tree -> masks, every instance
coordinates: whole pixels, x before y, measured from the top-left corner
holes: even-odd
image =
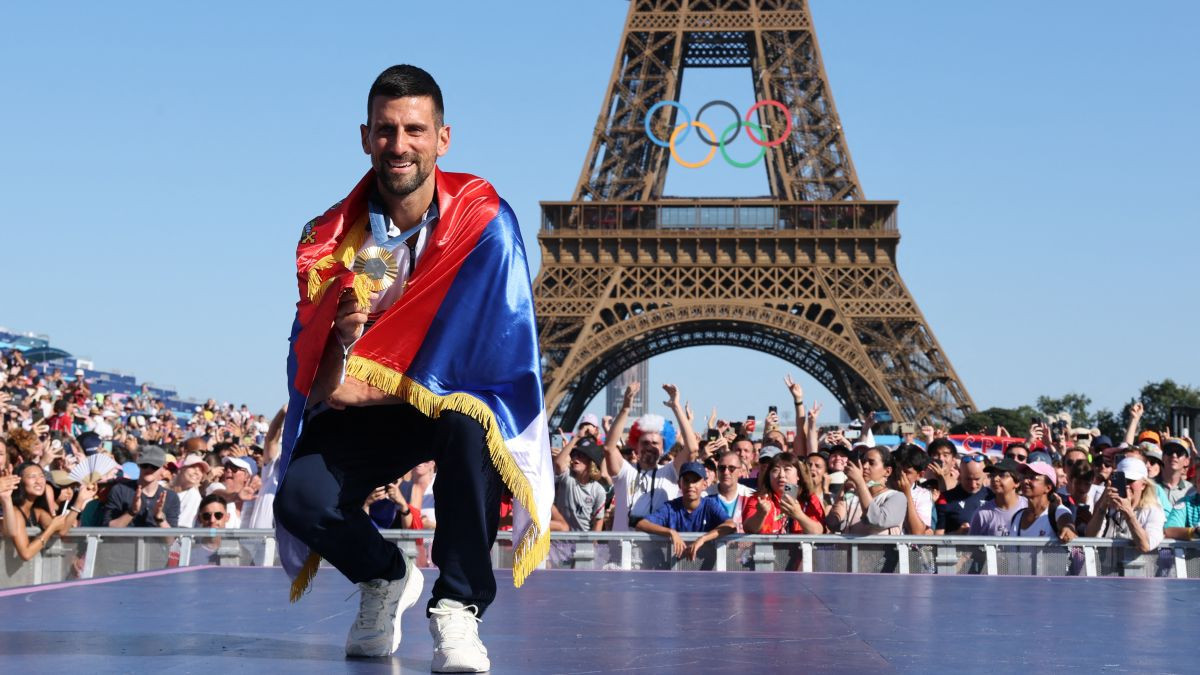
[[[1186,385],[1181,385],[1168,378],[1160,382],[1149,382],[1141,389],[1138,400],[1142,402],[1144,410],[1140,425],[1141,429],[1163,430],[1169,423],[1170,407],[1176,406],[1200,407],[1200,389]],[[1133,400],[1122,409],[1122,423],[1127,425],[1129,418],[1129,410]],[[1178,429],[1172,431],[1178,434]]]
[[[1072,426],[1090,428],[1093,423],[1093,416],[1086,411],[1092,402],[1091,398],[1083,394],[1071,392],[1066,394],[1059,398],[1054,398],[1046,396],[1039,396],[1036,403],[1036,408],[1045,416],[1055,415],[1065,412],[1071,415]]]
[[[1124,436],[1126,426],[1122,421],[1120,416],[1112,411],[1107,409],[1099,409],[1095,415],[1095,424],[1102,435],[1106,435],[1115,442],[1119,443]]]
[[[1040,416],[1037,410],[1028,406],[1021,406],[1014,409],[994,407],[970,414],[960,423],[951,427],[949,431],[955,434],[968,433],[972,434],[982,432],[993,433],[997,426],[1003,426],[1012,435],[1022,437],[1027,434],[1032,418]]]

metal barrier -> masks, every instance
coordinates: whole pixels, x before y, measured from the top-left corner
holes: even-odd
[[[701,548],[695,560],[673,558],[668,539],[637,532],[554,532],[547,567],[563,569],[652,569],[746,571],[856,572],[958,575],[1118,576],[1200,578],[1200,542],[1165,540],[1158,551],[1142,554],[1129,541],[1079,538],[1066,545],[1053,538],[979,537],[955,536],[731,535]],[[0,588],[98,577],[163,568],[207,564],[226,566],[278,566],[273,529],[213,530],[201,529],[75,528],[66,539],[56,538],[28,562],[20,560],[10,540],[0,540]],[[428,560],[428,547],[434,538],[431,530],[383,530],[411,559]],[[495,568],[512,567],[511,533],[500,532],[492,556]],[[694,540],[699,534],[681,534],[684,541]]]

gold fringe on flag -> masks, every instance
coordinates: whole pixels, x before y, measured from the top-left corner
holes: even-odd
[[[530,513],[532,522],[518,543],[514,541],[514,560],[513,569],[514,585],[519,588],[548,555],[550,547],[550,533],[539,521],[532,488],[527,478],[517,465],[506,445],[490,408],[476,397],[460,392],[439,396],[400,372],[360,356],[350,356],[346,368],[347,374],[389,394],[403,399],[427,417],[436,419],[442,412],[453,411],[472,417],[483,427],[491,461],[515,499]],[[303,595],[316,572],[317,564],[312,563],[317,557],[314,552],[310,557],[293,583],[291,595],[293,603]]]
[[[307,592],[312,581],[316,574],[320,564],[321,558],[316,552],[311,552],[296,577],[292,582],[290,594],[290,602],[295,603]]]

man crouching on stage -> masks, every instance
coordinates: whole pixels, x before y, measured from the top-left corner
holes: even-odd
[[[497,592],[490,554],[496,536],[501,492],[507,484],[524,519],[514,525],[514,581],[518,586],[546,553],[553,487],[528,271],[515,216],[485,180],[464,174],[443,173],[435,165],[451,144],[440,88],[427,72],[412,66],[393,66],[377,77],[369,92],[367,123],[361,127],[362,146],[373,168],[344,200],[304,227],[297,253],[300,294],[288,365],[292,398],[284,438],[284,474],[274,502],[285,569],[293,576],[293,600],[305,591],[322,557],[361,589],[360,608],[346,641],[347,656],[379,657],[393,654],[401,642],[400,613],[417,602],[423,587],[422,573],[382,536],[362,506],[367,495],[423,462],[436,459],[436,527],[431,559],[440,571],[426,610],[434,643],[434,672],[483,672],[491,665],[477,625]]]

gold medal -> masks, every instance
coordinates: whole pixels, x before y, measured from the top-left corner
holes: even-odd
[[[363,249],[358,252],[353,262],[352,271],[361,278],[365,278],[368,288],[373,292],[380,292],[389,288],[395,281],[398,275],[398,264],[396,259],[390,251],[378,246],[371,246]]]

